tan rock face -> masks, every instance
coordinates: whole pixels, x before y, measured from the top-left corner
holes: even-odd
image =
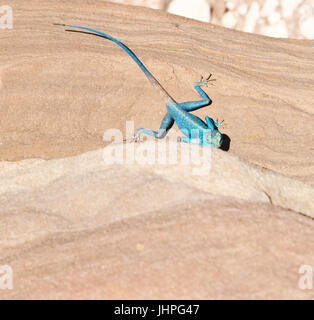
[[[300,268],[305,265],[314,268],[313,248],[314,183],[313,50],[310,42],[299,40],[280,40],[242,33],[146,9],[91,1],[30,1],[23,3],[13,0],[13,29],[0,30],[0,159],[0,266],[9,265],[13,272],[13,290],[0,290],[0,298],[135,298],[297,298],[314,299],[314,289],[302,289]],[[225,120],[226,126],[222,131],[231,139],[229,152],[212,149],[210,170],[206,174],[196,175],[191,164],[134,163],[108,164],[108,151],[118,146],[103,141],[104,131],[114,128],[125,134],[126,120],[134,120],[135,127],[158,128],[166,109],[157,93],[131,59],[113,42],[86,34],[65,32],[62,27],[52,26],[54,22],[87,26],[111,34],[130,47],[175,99],[180,102],[199,99],[192,85],[202,75],[215,74],[215,85],[205,89],[213,101],[212,105],[194,112],[200,117],[209,116]],[[135,145],[148,152],[154,148],[154,140]]]

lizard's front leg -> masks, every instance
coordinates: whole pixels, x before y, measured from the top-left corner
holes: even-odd
[[[188,112],[193,111],[211,104],[213,102],[212,101],[208,96],[201,88],[201,86],[207,86],[210,81],[214,81],[216,79],[211,79],[211,75],[206,78],[204,80],[202,76],[201,81],[195,82],[194,87],[199,94],[203,99],[198,101],[191,101],[180,103],[177,104],[183,109]]]

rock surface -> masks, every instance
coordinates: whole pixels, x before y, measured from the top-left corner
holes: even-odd
[[[214,298],[297,298],[314,299],[314,291],[299,289],[300,267],[304,265],[314,266],[314,165],[313,44],[305,40],[281,40],[243,33],[143,8],[129,7],[95,1],[29,1],[25,3],[13,0],[14,29],[1,31],[0,76],[0,265],[11,265],[15,287],[11,290],[0,290],[0,298],[124,298],[128,299],[147,298]],[[63,28],[52,26],[54,22],[88,26],[111,34],[130,47],[175,99],[182,101],[198,99],[192,84],[202,76],[213,72],[216,84],[206,89],[213,101],[212,106],[194,112],[202,118],[206,115],[225,120],[227,127],[222,131],[231,138],[229,151],[212,150],[209,174],[196,175],[191,164],[142,164],[135,162],[116,164],[106,163],[108,151],[118,147],[102,140],[106,129],[117,128],[125,134],[126,120],[133,120],[136,127],[158,128],[165,109],[159,97],[140,70],[120,48],[109,41],[85,34],[64,32]],[[147,141],[134,146],[148,152],[154,150],[154,141]]]

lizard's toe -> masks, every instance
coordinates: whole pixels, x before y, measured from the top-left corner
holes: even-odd
[[[132,141],[137,142],[141,142],[142,140],[142,138],[140,134],[136,134],[132,137]]]

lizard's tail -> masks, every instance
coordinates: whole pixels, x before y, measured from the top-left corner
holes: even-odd
[[[129,48],[119,41],[111,36],[99,31],[90,28],[79,26],[70,25],[64,24],[55,24],[53,25],[58,25],[68,27],[76,28],[85,30],[90,31],[110,40],[114,42],[119,45],[122,49],[126,51],[137,64],[145,74],[154,87],[158,90],[161,96],[166,103],[173,102],[175,102],[174,101],[166,91],[155,78],[147,69],[143,64]]]

